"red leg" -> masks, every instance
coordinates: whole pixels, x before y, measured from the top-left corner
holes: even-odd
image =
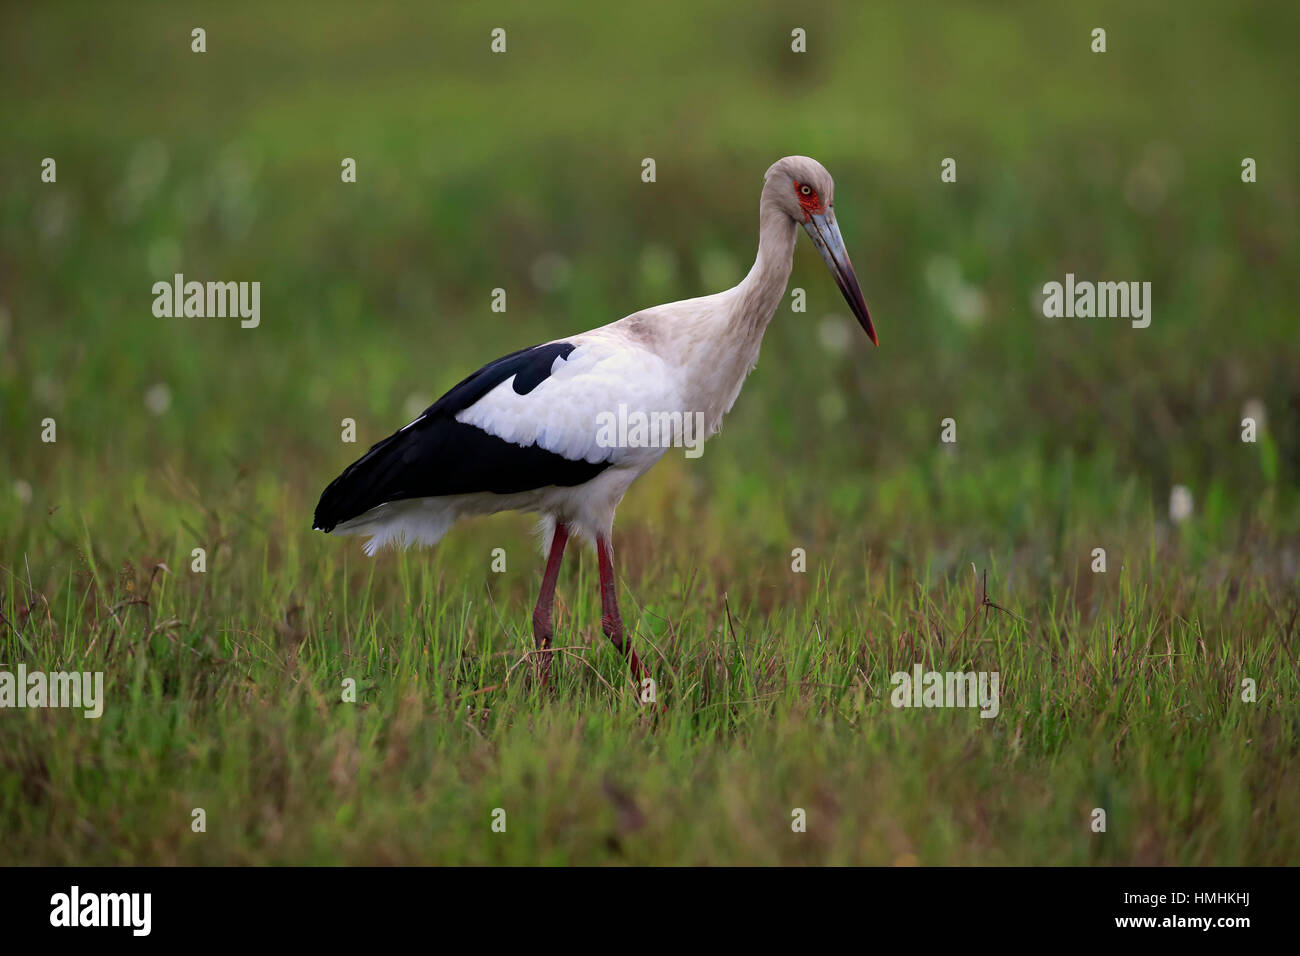
[[[602,628],[605,635],[611,639],[615,646],[629,661],[633,674],[640,681],[650,675],[624,635],[622,622],[618,607],[610,544],[606,539],[597,538],[597,547],[602,603]]]
[[[561,562],[568,537],[566,525],[557,522],[542,582],[541,589],[533,614],[533,627],[537,649],[542,652],[538,657],[537,670],[544,686],[549,680],[553,655],[550,650],[553,633],[553,612],[554,596]]]

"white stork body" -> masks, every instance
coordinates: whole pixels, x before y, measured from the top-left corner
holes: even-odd
[[[534,621],[540,647],[549,647],[551,597],[565,540],[572,531],[594,542],[600,555],[606,630],[621,648],[621,627],[614,599],[609,545],[616,508],[633,482],[659,460],[672,442],[627,447],[609,443],[600,418],[624,412],[702,422],[704,437],[716,432],[757,360],[762,337],[779,304],[791,272],[797,225],[802,222],[835,272],[849,303],[875,340],[830,208],[834,185],[821,165],[804,157],[786,157],[768,170],[760,208],[760,244],[754,265],[739,285],[721,293],[646,309],[599,328],[511,354],[470,376],[407,426],[374,447],[325,490],[317,509],[315,527],[336,533],[369,535],[366,551],[371,554],[386,545],[435,544],[460,517],[510,510],[540,513],[549,561]]]

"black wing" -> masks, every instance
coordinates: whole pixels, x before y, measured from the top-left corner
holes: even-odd
[[[315,511],[313,527],[325,532],[388,501],[479,492],[510,494],[552,485],[571,486],[587,482],[609,466],[607,462],[574,461],[536,446],[519,446],[455,419],[456,414],[514,375],[513,390],[526,395],[549,376],[556,357],[567,357],[576,347],[569,343],[553,343],[516,351],[487,365],[457,384],[409,425],[371,447],[367,453],[352,464],[324,490]]]

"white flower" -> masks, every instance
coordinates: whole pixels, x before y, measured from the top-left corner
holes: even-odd
[[[145,394],[144,401],[147,409],[156,416],[160,416],[166,413],[171,403],[171,393],[169,387],[164,383],[157,383],[149,388]]]
[[[530,267],[530,276],[535,286],[542,292],[553,292],[565,287],[570,280],[571,270],[568,260],[557,252],[544,252],[535,259]]]
[[[833,354],[842,354],[850,345],[852,338],[852,330],[848,322],[841,316],[832,314],[823,318],[818,327],[818,337],[821,344],[827,351]]]
[[[960,264],[953,257],[937,256],[929,260],[925,268],[925,279],[932,293],[944,303],[957,321],[964,325],[974,325],[982,321],[986,312],[986,297],[978,286],[967,283],[962,276]]]

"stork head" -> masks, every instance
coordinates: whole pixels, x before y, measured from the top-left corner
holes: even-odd
[[[786,156],[767,169],[762,204],[773,206],[804,227],[835,279],[851,310],[873,343],[878,345],[877,336],[835,218],[833,203],[834,182],[827,170],[815,160],[804,156]]]

